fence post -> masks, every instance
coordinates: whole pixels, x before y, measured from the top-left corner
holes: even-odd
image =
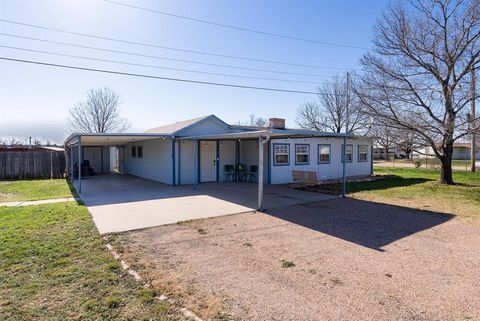
[[[50,179],[53,179],[53,152],[50,152]]]

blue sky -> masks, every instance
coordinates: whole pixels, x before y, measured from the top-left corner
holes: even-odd
[[[94,87],[109,86],[121,96],[122,115],[132,121],[131,131],[141,131],[164,124],[213,113],[227,122],[247,121],[249,113],[264,117],[282,117],[287,119],[287,125],[293,126],[297,107],[318,98],[312,95],[249,90],[155,80],[60,69],[0,61],[0,137],[35,137],[60,143],[67,134],[66,121],[68,111],[75,102],[83,99],[87,90]],[[98,0],[0,0],[0,19],[9,20],[96,35],[164,46],[262,59],[331,67],[358,68],[358,61],[365,50],[336,47],[277,38],[188,21],[124,7]],[[221,23],[299,37],[371,48],[372,28],[388,2],[379,0],[359,1],[308,1],[250,0],[246,1],[192,0],[135,1],[131,0],[117,0],[125,3]],[[246,85],[312,91],[328,77],[287,75],[240,70],[110,53],[0,36],[0,45],[166,67],[249,76],[306,81],[315,83],[297,83],[225,77],[85,60],[0,48],[0,56],[7,57],[163,76]],[[261,69],[332,76],[340,70],[299,67],[246,61],[179,52],[70,35],[0,22],[0,32],[5,33],[170,58]]]

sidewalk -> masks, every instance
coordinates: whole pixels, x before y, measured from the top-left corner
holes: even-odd
[[[0,203],[0,208],[1,206],[12,207],[24,206],[35,205],[48,204],[52,203],[67,202],[75,201],[76,199],[73,197],[69,197],[67,198],[63,198],[51,199],[32,201],[26,201],[6,202]]]

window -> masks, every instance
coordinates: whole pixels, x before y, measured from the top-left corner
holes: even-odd
[[[367,161],[368,145],[358,145],[358,162],[365,162]]]
[[[137,150],[136,146],[132,146],[132,156],[133,158],[137,157]]]
[[[311,147],[307,144],[297,144],[295,145],[296,151],[296,155],[295,164],[298,165],[304,165],[309,164],[309,147]]]
[[[353,145],[346,145],[346,149],[345,154],[347,164],[348,162],[353,162]],[[342,157],[342,163],[344,160],[343,155],[344,157],[344,151],[345,145],[342,144],[342,154],[341,159]]]
[[[289,165],[289,149],[290,145],[288,144],[274,144],[274,165],[279,165],[277,166],[284,165]]]
[[[137,146],[137,157],[139,158],[143,158],[143,146]]]
[[[330,157],[331,149],[331,145],[327,144],[320,144],[322,145],[318,145],[318,163],[321,164],[330,163]]]

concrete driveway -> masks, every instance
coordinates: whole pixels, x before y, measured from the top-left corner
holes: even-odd
[[[100,175],[87,178],[82,181],[82,191],[81,198],[88,208],[100,233],[119,232],[175,223],[181,221],[247,212],[255,210],[257,203],[257,185],[253,183],[209,183],[199,184],[195,191],[192,185],[178,186],[172,186],[127,175]],[[335,198],[334,196],[291,189],[285,186],[274,185],[265,187],[264,205],[267,209],[330,199]]]

